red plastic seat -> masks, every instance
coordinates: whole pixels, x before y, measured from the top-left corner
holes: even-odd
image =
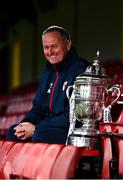
[[[63,145],[53,144],[38,143],[40,144],[36,145],[35,144],[31,152],[30,150],[29,156],[30,158],[27,159],[27,163],[30,165],[24,169],[23,174],[24,177],[34,179],[50,179],[53,165],[54,165],[55,161],[57,157],[61,151],[63,147]]]
[[[118,160],[118,170],[119,176],[123,178],[123,124],[116,123],[114,128],[113,129],[113,133],[115,133],[115,136],[113,137],[116,149]]]
[[[104,135],[104,136],[102,135],[100,139],[101,139],[101,150],[102,154],[101,154],[103,159],[102,166],[102,173],[101,175],[102,179],[110,179],[110,164],[109,164],[112,158],[112,146],[111,141],[109,136]],[[107,132],[112,132],[111,123],[101,123],[100,122],[99,127],[100,132],[104,133]]]
[[[58,156],[52,168],[51,179],[66,179],[73,178],[75,174],[76,167],[78,163],[80,152],[80,148],[78,148],[73,146],[67,145],[69,146],[64,146],[64,147]],[[39,177],[40,179],[40,176]]]
[[[25,114],[15,114],[13,115],[5,116],[1,117],[0,122],[0,135],[4,137],[5,136],[6,136],[7,131],[9,127],[13,124],[18,123],[23,119],[24,115]]]
[[[7,157],[7,155],[8,153],[15,143],[16,142],[9,141],[5,141],[1,147],[0,150],[0,177],[2,180],[3,176],[2,169]]]
[[[22,148],[18,155],[18,156],[13,164],[14,164],[13,169],[13,173],[11,174],[11,178],[19,178],[17,179],[24,178],[35,179],[40,178],[41,175],[43,179],[48,178],[50,178],[51,173],[52,169],[52,166],[57,156],[61,150],[63,146],[64,145],[52,145],[44,143],[26,143]],[[22,163],[19,162],[21,161]]]
[[[32,99],[23,99],[23,96],[21,99],[21,97],[18,99],[16,99],[8,104],[6,111],[6,115],[13,115],[18,113],[19,114],[23,113],[23,114],[27,112],[31,109],[32,105]]]
[[[4,142],[4,140],[0,140],[0,148],[1,148]]]
[[[118,119],[116,122],[117,123],[123,124],[123,110],[122,110]]]
[[[18,155],[15,159],[13,163],[13,168],[11,176],[11,178],[15,179],[13,178],[17,178],[19,179],[22,175],[22,173],[24,169],[25,168],[30,164],[27,164],[27,158],[30,156],[28,156],[31,150],[32,150],[33,144],[34,143],[29,142],[31,143],[24,143],[24,144],[21,149],[19,153],[18,154]]]
[[[77,148],[73,146],[68,146],[57,144],[36,143],[35,143],[26,143],[21,149],[13,163],[13,170],[11,176],[11,178],[16,178],[21,179],[25,178],[32,179],[56,179],[73,177],[75,172],[76,167],[80,153],[80,148]]]
[[[29,151],[28,156],[26,160],[26,164],[27,164],[29,165],[25,167],[27,168],[24,168],[22,173],[22,177],[30,178],[31,179],[35,179],[37,175],[38,169],[39,165],[40,167],[41,161],[42,159],[43,161],[43,157],[46,150],[48,149],[49,145],[50,144],[44,143],[36,143],[32,144],[32,146],[31,151]],[[26,147],[27,146],[23,147],[26,148]],[[49,164],[49,159],[48,162]]]
[[[13,165],[14,161],[17,157],[19,152],[20,152],[21,149],[24,144],[22,143],[17,143],[13,145],[13,146],[9,151],[6,157],[6,159],[3,164],[2,172],[3,172],[4,179],[10,179],[11,174],[13,174]]]

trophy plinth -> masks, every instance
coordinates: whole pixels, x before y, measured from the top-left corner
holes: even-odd
[[[91,121],[87,119],[82,121],[84,121],[84,125],[83,123],[82,127],[78,128],[75,128],[74,132],[71,134],[70,134],[69,138],[68,142],[69,140],[69,144],[79,147],[83,147],[87,149],[97,149],[97,134],[98,130],[94,127],[94,123],[93,122],[89,122]]]

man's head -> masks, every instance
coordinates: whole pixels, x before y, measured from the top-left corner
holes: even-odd
[[[71,46],[71,41],[69,33],[62,27],[56,26],[52,26],[48,27],[43,33],[42,36],[42,41],[44,54],[46,59],[52,64],[57,64],[61,62],[64,58],[69,50],[70,50]]]

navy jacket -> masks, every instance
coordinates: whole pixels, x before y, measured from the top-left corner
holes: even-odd
[[[69,101],[67,97],[66,96],[66,90],[68,86],[73,85],[76,76],[84,72],[86,68],[86,67],[91,64],[87,61],[79,57],[73,48],[71,48],[64,60],[60,63],[56,65],[51,65],[48,61],[45,69],[42,75],[36,95],[33,101],[33,106],[31,110],[27,113],[23,121],[21,122],[27,121],[32,123],[36,125],[40,122],[43,126],[68,128],[69,126]]]

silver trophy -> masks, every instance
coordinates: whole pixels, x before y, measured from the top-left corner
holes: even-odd
[[[69,100],[70,110],[69,117],[70,125],[67,139],[66,144],[70,144],[79,147],[84,147],[87,149],[96,149],[97,147],[97,137],[98,131],[97,124],[98,122],[103,120],[105,122],[111,122],[111,113],[110,111],[112,106],[118,99],[120,95],[120,89],[118,85],[113,85],[112,87],[111,81],[107,76],[104,69],[100,64],[99,57],[99,51],[97,51],[97,56],[94,61],[92,65],[88,67],[84,73],[77,76],[75,81],[74,82],[73,86],[69,86],[66,92],[67,96]],[[115,91],[116,96],[114,100],[112,97],[112,93]],[[80,126],[81,127],[76,127],[77,121],[79,122]],[[72,89],[72,94],[70,93],[71,91]]]

